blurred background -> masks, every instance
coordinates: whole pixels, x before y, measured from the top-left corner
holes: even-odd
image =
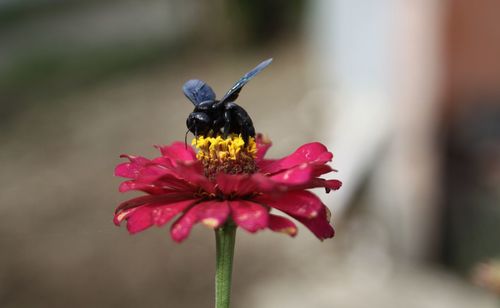
[[[180,89],[188,78],[205,79],[221,96],[240,76],[263,60],[273,56],[275,62],[244,88],[238,102],[251,114],[257,130],[268,135],[274,144],[269,156],[281,157],[307,141],[317,140],[326,144],[335,154],[333,165],[344,184],[341,190],[321,197],[332,211],[337,234],[334,239],[320,243],[302,226],[296,239],[266,231],[253,235],[238,231],[232,303],[236,307],[498,307],[499,300],[494,293],[474,285],[474,280],[483,285],[493,283],[483,262],[500,257],[500,43],[500,2],[493,0],[363,0],[211,0],[207,1],[179,0],[0,0],[0,212],[0,307],[212,307],[215,254],[213,232],[201,226],[195,227],[189,239],[180,245],[170,239],[167,228],[153,228],[134,237],[111,223],[116,204],[135,195],[120,195],[117,190],[120,180],[112,175],[121,153],[156,155],[153,144],[166,144],[184,137],[186,117],[193,108]],[[471,278],[479,263],[483,276]]]

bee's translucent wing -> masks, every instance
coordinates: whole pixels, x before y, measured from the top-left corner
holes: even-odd
[[[186,82],[183,86],[183,91],[185,95],[195,106],[199,105],[203,101],[215,100],[216,96],[214,92],[210,86],[204,82],[200,80],[193,79]]]
[[[271,58],[262,62],[253,69],[247,73],[235,83],[232,87],[224,96],[220,101],[221,104],[226,102],[227,101],[233,101],[237,98],[239,93],[244,85],[249,82],[252,78],[265,68],[271,63],[273,59]]]

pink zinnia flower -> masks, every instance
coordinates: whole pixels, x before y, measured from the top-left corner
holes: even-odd
[[[163,226],[179,214],[179,218],[172,224],[170,232],[173,239],[179,243],[186,238],[195,224],[200,222],[212,228],[222,227],[226,222],[233,222],[238,226],[252,233],[265,228],[295,236],[297,232],[297,226],[287,218],[274,214],[274,210],[278,210],[301,222],[321,240],[334,237],[334,230],[330,223],[330,212],[317,196],[307,189],[324,187],[326,192],[339,189],[342,182],[332,179],[326,180],[319,177],[335,170],[326,164],[334,157],[323,144],[317,142],[304,144],[291,154],[281,159],[264,159],[264,155],[272,143],[259,135],[246,144],[240,136],[233,136],[227,139],[207,137],[201,137],[193,141],[199,150],[197,155],[192,147],[187,147],[183,142],[176,142],[169,146],[158,146],[162,156],[152,159],[137,156],[121,155],[130,161],[118,165],[115,170],[115,175],[130,179],[121,183],[119,190],[123,192],[134,190],[143,191],[146,195],[129,200],[119,205],[115,212],[114,221],[117,226],[125,219],[130,233],[137,233],[154,225]]]

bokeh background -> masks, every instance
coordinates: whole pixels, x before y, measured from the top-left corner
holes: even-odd
[[[206,1],[182,0],[0,0],[0,238],[0,307],[212,307],[215,254],[213,231],[197,225],[188,240],[179,245],[170,240],[167,228],[154,228],[133,237],[111,223],[114,206],[133,195],[120,195],[117,190],[120,180],[112,175],[121,153],[156,155],[153,144],[166,144],[184,137],[186,117],[193,108],[181,92],[182,83],[191,78],[204,79],[221,95],[241,76],[261,61],[273,56],[274,63],[244,88],[238,102],[252,115],[257,130],[266,133],[275,143],[269,155],[278,157],[313,139],[323,142],[335,153],[333,164],[345,186],[323,198],[332,211],[336,238],[320,243],[302,226],[296,239],[266,231],[253,235],[238,231],[232,300],[234,307],[498,307],[498,297],[472,284],[471,272],[477,264],[500,256],[500,20],[500,2],[493,0],[315,0],[213,0]]]

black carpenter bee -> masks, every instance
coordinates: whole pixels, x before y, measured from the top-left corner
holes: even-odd
[[[217,135],[222,133],[225,138],[230,134],[241,134],[245,142],[248,142],[249,137],[255,137],[255,131],[252,120],[246,111],[240,106],[234,103],[244,85],[272,62],[272,58],[264,61],[247,73],[233,85],[229,91],[220,100],[216,100],[216,95],[210,86],[203,81],[194,79],[186,82],[183,86],[183,91],[186,97],[194,104],[195,108],[189,115],[186,121],[187,128],[186,137],[188,132],[192,132],[196,138],[200,135],[207,136],[211,134]]]

